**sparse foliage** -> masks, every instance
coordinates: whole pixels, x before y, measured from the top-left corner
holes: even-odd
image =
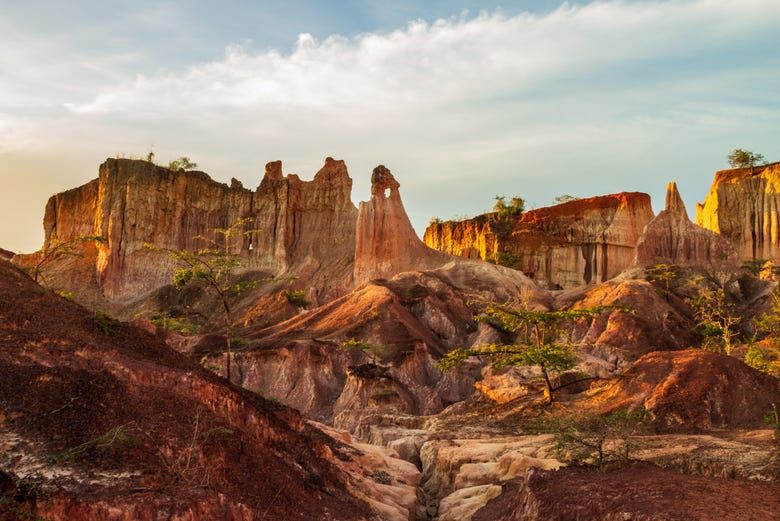
[[[578,198],[568,194],[564,194],[554,198],[553,203],[553,204],[557,205],[573,201],[580,199]]]
[[[698,328],[704,339],[703,348],[717,352],[723,352],[730,355],[737,332],[737,327],[741,321],[741,317],[737,314],[734,304],[729,301],[724,290],[720,287],[713,289],[705,287],[694,297],[687,300],[693,309],[696,316]]]
[[[754,343],[750,343],[745,353],[744,362],[755,369],[774,376],[780,376],[780,353],[777,348],[771,347],[760,347]]]
[[[46,281],[43,273],[48,265],[55,260],[66,257],[78,257],[82,256],[79,246],[89,242],[104,243],[105,239],[99,236],[80,236],[65,240],[54,239],[47,245],[36,253],[37,257],[37,262],[26,270],[35,282]]]
[[[94,452],[99,453],[108,451],[109,449],[126,448],[134,446],[138,444],[137,438],[131,434],[131,424],[124,424],[111,429],[100,436],[74,447],[48,457],[52,464],[56,464],[71,463]]]
[[[304,290],[289,290],[284,293],[286,298],[289,303],[299,308],[303,309],[307,308],[310,304],[306,298],[307,292]]]
[[[219,298],[224,314],[226,326],[226,342],[227,346],[226,369],[227,379],[231,380],[232,334],[233,319],[231,303],[232,298],[255,286],[255,281],[234,281],[234,275],[244,264],[241,257],[232,250],[234,239],[253,233],[244,229],[251,219],[245,218],[236,221],[226,228],[217,228],[213,230],[219,240],[213,240],[203,237],[198,237],[203,241],[209,243],[209,247],[194,251],[168,249],[164,250],[179,266],[173,276],[173,284],[179,290],[194,281],[200,282]],[[154,246],[146,244],[147,248],[157,250]]]
[[[499,218],[504,218],[521,215],[525,210],[525,203],[524,199],[518,196],[512,197],[507,203],[507,196],[496,196],[493,210]]]
[[[368,355],[372,364],[376,364],[377,347],[371,343],[362,341],[354,338],[350,338],[339,344],[339,348],[343,349],[360,351]]]
[[[613,309],[607,307],[561,311],[538,311],[495,305],[489,305],[476,319],[514,336],[514,342],[510,344],[486,344],[467,349],[462,348],[449,351],[439,362],[440,369],[446,371],[458,366],[471,357],[488,358],[494,367],[499,368],[510,366],[536,366],[540,369],[545,385],[545,394],[549,403],[553,403],[555,390],[549,374],[564,371],[574,366],[572,333],[574,323],[580,320],[591,320],[606,309]]]
[[[774,430],[776,439],[780,440],[780,414],[778,411],[778,407],[776,403],[772,403],[772,407],[770,411],[764,416],[764,420],[766,424],[771,426]]]
[[[173,477],[173,487],[197,488],[208,486],[210,479],[209,470],[206,464],[204,454],[204,447],[210,443],[223,443],[235,434],[231,429],[221,426],[204,430],[200,411],[196,411],[193,421],[192,435],[187,445],[177,449],[163,445],[158,450],[159,459],[163,466]]]
[[[170,162],[168,166],[169,169],[177,171],[180,170],[192,170],[198,166],[195,162],[191,161],[189,157],[183,156],[179,158]]]
[[[555,448],[561,458],[580,464],[590,463],[600,467],[608,463],[627,463],[630,459],[630,452],[633,447],[630,439],[640,431],[645,414],[644,410],[632,411],[621,409],[605,415],[585,413],[572,417],[557,417],[539,420],[533,430],[540,432],[552,433],[555,438]]]
[[[765,162],[763,155],[761,154],[742,149],[733,149],[727,157],[729,164],[732,168],[744,168],[748,167],[752,168],[758,164],[761,164]]]
[[[660,263],[645,268],[645,271],[649,280],[653,282],[658,282],[662,287],[660,292],[668,302],[669,301],[672,293],[671,288],[672,284],[679,276],[678,265]]]
[[[197,333],[200,329],[198,325],[188,321],[185,317],[175,316],[167,312],[161,312],[151,317],[150,322],[155,325],[171,331],[189,334]]]
[[[429,222],[429,225],[438,225],[443,223],[442,219],[434,216],[434,217],[431,218]]]

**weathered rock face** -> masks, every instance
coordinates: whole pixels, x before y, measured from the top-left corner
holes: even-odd
[[[324,294],[343,291],[351,280],[356,210],[350,199],[352,182],[343,161],[328,158],[312,182],[303,181],[293,174],[283,177],[280,161],[269,163],[257,192],[243,188],[235,179],[230,186],[216,182],[203,172],[172,171],[145,161],[109,159],[101,165],[98,180],[49,198],[44,219],[45,246],[83,236],[101,236],[104,241],[88,261],[94,265],[96,276],[93,280],[77,280],[68,269],[59,275],[52,269],[58,287],[79,291],[84,286],[97,285],[104,298],[110,302],[124,302],[138,298],[170,281],[173,265],[164,255],[143,247],[148,243],[160,249],[196,249],[210,246],[207,239],[218,239],[213,230],[247,217],[246,234],[235,239],[232,250],[245,258],[247,268],[305,277]]]
[[[641,193],[620,193],[610,195],[577,200],[554,206],[526,212],[519,217],[498,218],[496,214],[487,214],[463,221],[432,223],[425,232],[424,241],[430,247],[453,255],[496,261],[520,270],[540,283],[567,288],[589,283],[605,281],[615,276],[632,263],[635,247],[645,226],[653,217],[649,195]]]
[[[677,189],[676,183],[670,182],[667,187],[666,208],[655,217],[646,227],[637,245],[636,262],[640,267],[660,263],[669,263],[707,268],[737,263],[736,251],[731,241],[720,235],[695,224],[689,220],[686,209]]]
[[[697,205],[696,220],[699,225],[727,237],[734,243],[740,259],[770,259],[774,261],[780,261],[780,162],[769,165],[752,168],[731,169],[717,172],[709,193],[704,202]]]
[[[629,408],[644,408],[652,421],[665,430],[686,429],[706,429],[732,427],[760,426],[765,413],[771,409],[773,403],[780,402],[780,381],[773,377],[755,370],[733,357],[700,350],[653,352],[641,357],[621,378],[593,391],[594,404],[607,404],[610,409]]]
[[[419,239],[411,224],[403,206],[399,191],[400,185],[388,169],[381,165],[374,169],[372,176],[372,193],[370,201],[360,203],[356,237],[354,278],[356,283],[364,282],[372,278],[387,278],[403,271],[429,269],[441,266],[450,260],[449,256],[429,248]]]

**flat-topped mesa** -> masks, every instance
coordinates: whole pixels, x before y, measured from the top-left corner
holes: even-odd
[[[637,245],[636,256],[636,264],[642,266],[663,263],[667,263],[708,268],[736,263],[736,251],[729,240],[690,221],[684,204],[675,183],[671,182],[667,185],[666,206],[646,227]]]
[[[619,193],[571,201],[526,212],[519,216],[501,217],[495,213],[485,214],[468,220],[431,223],[425,233],[424,240],[427,245],[438,250],[463,257],[493,261],[519,270],[543,285],[567,288],[610,279],[631,265],[634,259],[635,247],[644,227],[653,217],[649,195],[642,193]]]
[[[715,179],[705,200],[697,205],[696,222],[701,226],[720,234],[733,242],[740,259],[767,259],[776,262],[780,261],[780,183],[780,162],[767,165],[719,171],[715,175]]]
[[[247,269],[306,275],[323,291],[348,288],[352,274],[351,259],[357,210],[351,201],[351,180],[343,162],[329,158],[312,181],[302,181],[295,175],[283,176],[280,161],[267,164],[265,178],[256,192],[246,189],[235,179],[230,186],[213,180],[204,172],[172,170],[141,160],[108,159],[100,166],[98,178],[82,186],[49,198],[44,219],[45,245],[89,235],[102,237],[104,242],[87,248],[77,271],[72,265],[48,268],[48,283],[78,294],[88,287],[109,303],[128,302],[170,282],[174,264],[164,256],[143,246],[148,243],[158,248],[195,250],[207,246],[200,237],[214,236],[214,229],[227,226],[242,218],[249,218],[246,228],[252,232],[236,240],[232,250],[245,258]]]
[[[371,199],[366,202],[360,202],[357,225],[355,249],[354,279],[357,284],[373,279],[388,278],[403,271],[432,269],[444,265],[450,260],[449,256],[429,248],[417,236],[406,213],[399,192],[400,185],[386,167],[379,164],[372,173]]]

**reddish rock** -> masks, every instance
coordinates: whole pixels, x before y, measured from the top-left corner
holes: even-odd
[[[766,521],[775,520],[780,507],[780,484],[687,475],[641,462],[613,471],[576,467],[552,471],[532,469],[524,476],[513,480],[504,485],[503,492],[472,517],[472,521],[620,521],[624,520],[659,521],[720,521],[724,519]]]
[[[640,267],[659,263],[667,263],[707,268],[736,264],[737,256],[733,244],[726,238],[691,222],[677,188],[676,183],[670,182],[667,187],[666,208],[655,217],[646,227],[637,245],[636,254],[636,262]]]
[[[517,217],[498,218],[496,214],[488,214],[457,222],[432,223],[425,232],[424,240],[427,245],[438,250],[463,257],[497,261],[517,269],[542,284],[567,288],[610,279],[628,267],[633,261],[635,247],[644,227],[653,217],[649,195],[641,193],[620,193],[611,195],[576,200],[554,206],[528,211]]]
[[[22,505],[45,519],[75,521],[101,519],[263,519],[367,519],[372,513],[365,501],[354,497],[362,495],[359,479],[340,469],[341,462],[355,457],[354,452],[303,421],[298,412],[273,404],[252,393],[233,386],[174,352],[152,335],[129,325],[98,316],[41,288],[8,263],[0,262],[0,421],[0,485],[4,490],[25,476],[36,475],[34,491],[47,491],[34,503]]]
[[[697,205],[696,220],[699,225],[720,234],[733,242],[737,250],[739,259],[765,259],[780,262],[780,162],[774,164],[749,168],[730,169],[717,172],[709,192],[705,200]]]
[[[372,176],[371,200],[360,203],[356,234],[354,280],[359,284],[373,278],[388,278],[403,271],[430,269],[444,265],[450,260],[449,256],[429,248],[419,239],[410,222],[403,205],[399,191],[400,185],[386,167],[380,165],[374,169]]]
[[[659,428],[677,430],[688,430],[761,426],[765,414],[770,411],[773,403],[780,403],[780,380],[751,368],[736,358],[700,350],[651,352],[638,360],[618,379],[595,391],[592,397],[593,405],[606,407],[610,409],[628,408],[632,409],[643,408],[648,411],[650,418]]]

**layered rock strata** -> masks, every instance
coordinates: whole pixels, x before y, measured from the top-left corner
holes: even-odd
[[[400,184],[396,181],[389,169],[381,165],[375,168],[372,174],[371,200],[360,203],[356,236],[354,278],[356,283],[365,282],[372,278],[388,278],[400,272],[411,270],[423,270],[438,267],[451,260],[449,256],[428,247],[420,240],[413,228],[404,208],[399,191]]]
[[[80,187],[55,195],[49,199],[44,216],[45,240],[44,251],[61,241],[72,241],[85,236],[101,237],[96,253],[85,252],[85,262],[95,267],[91,281],[73,277],[73,269],[58,274],[54,265],[49,277],[60,288],[82,291],[85,286],[97,286],[99,293],[109,302],[124,302],[138,298],[170,282],[174,265],[162,253],[144,247],[148,244],[158,249],[178,249],[195,250],[211,246],[211,241],[221,239],[214,229],[227,227],[241,219],[247,219],[243,233],[233,239],[230,249],[244,258],[246,268],[304,277],[324,293],[339,292],[350,285],[356,210],[351,201],[351,180],[344,162],[328,158],[312,181],[303,181],[295,174],[283,175],[280,161],[268,163],[262,182],[256,191],[246,189],[235,179],[230,186],[215,181],[203,172],[169,170],[146,161],[119,159],[109,159],[100,166],[98,178]]]
[[[713,183],[705,200],[697,205],[696,220],[699,225],[722,235],[731,240],[737,248],[739,259],[766,259],[776,261],[780,259],[780,163],[750,168],[731,169],[717,172]]]
[[[676,183],[670,182],[667,187],[666,206],[646,227],[637,245],[636,256],[637,264],[643,266],[659,263],[669,263],[709,268],[710,267],[736,263],[737,255],[733,244],[726,238],[691,222],[677,188]]]
[[[610,279],[632,264],[635,247],[644,228],[653,217],[649,195],[641,193],[619,193],[611,195],[576,200],[554,206],[526,212],[519,216],[500,217],[497,213],[486,214],[468,220],[433,223],[425,231],[424,240],[429,247],[454,255],[470,258],[489,260],[518,269],[538,282],[549,286],[566,288]]]

